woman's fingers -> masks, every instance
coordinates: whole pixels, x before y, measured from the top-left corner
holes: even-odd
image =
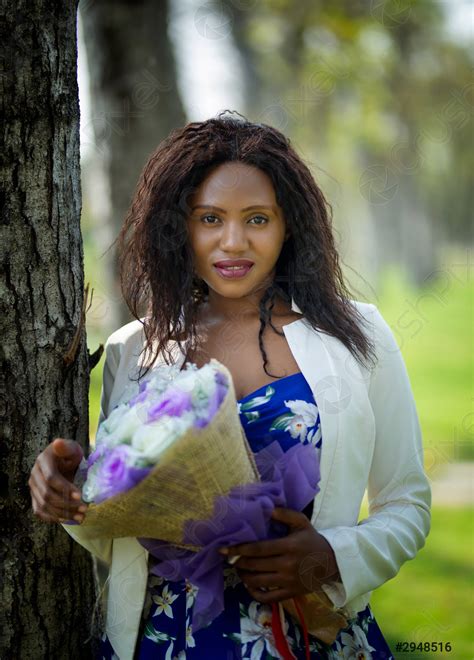
[[[32,495],[32,505],[33,511],[35,516],[42,520],[43,522],[47,522],[52,523],[58,522],[55,517],[52,516],[43,511],[41,504],[37,501],[36,497]]]
[[[47,511],[47,509],[42,501],[36,495],[32,493],[31,497],[32,499],[32,506],[34,515],[44,522],[51,523],[55,523],[60,522],[61,518],[58,517],[58,516]]]
[[[271,603],[290,598],[305,592],[299,581],[295,579],[294,563],[291,557],[285,556],[276,556],[278,557],[258,558],[242,557],[236,562],[235,567],[238,575],[253,598],[263,603]]]
[[[260,588],[255,588],[246,584],[247,590],[254,600],[264,604],[270,604],[274,602],[278,602],[292,598],[297,594],[288,589],[282,588],[272,588],[269,590],[265,591]]]
[[[277,573],[255,573],[244,571],[240,571],[237,573],[246,586],[255,589],[260,589],[262,588],[266,590],[273,589],[276,587],[282,588],[288,586],[284,577]]]
[[[47,518],[49,522],[63,520],[68,520],[72,519],[77,515],[85,511],[87,507],[80,501],[70,499],[67,494],[63,496],[58,495],[56,491],[52,491],[46,484],[39,469],[31,473],[29,483],[32,496],[33,506],[34,513],[43,519],[45,518],[38,514],[43,514]]]
[[[285,556],[276,556],[264,558],[248,557],[241,556],[234,562],[232,562],[238,570],[252,571],[260,573],[271,572],[277,572],[284,571],[288,566],[288,562]]]
[[[83,455],[82,449],[76,442],[60,439],[55,439],[37,458],[31,472],[28,483],[31,493],[33,510],[36,516],[46,522],[57,522],[71,520],[82,522],[87,507],[81,500],[81,493],[72,482],[74,475]]]
[[[66,494],[71,495],[75,492],[80,496],[78,489],[72,483],[73,474],[66,476],[60,471],[58,463],[60,459],[54,455],[52,451],[45,450],[36,458],[36,464],[42,474],[44,481],[48,488],[54,491],[58,494],[62,496]]]
[[[285,554],[291,548],[287,537],[275,539],[254,542],[241,544],[234,546],[221,547],[218,551],[229,559],[236,555],[251,557],[260,557],[264,558],[274,556]]]
[[[48,449],[52,452],[56,460],[56,464],[59,470],[67,479],[72,481],[75,472],[83,457],[83,451],[80,445],[74,441],[61,438],[57,438],[53,440]]]
[[[51,501],[56,503],[64,501],[70,501],[79,504],[81,499],[81,492],[76,486],[64,478],[59,473],[59,476],[53,475],[48,478],[44,475],[42,464],[38,462],[35,470],[31,473],[35,478],[37,487],[41,489],[41,494]]]

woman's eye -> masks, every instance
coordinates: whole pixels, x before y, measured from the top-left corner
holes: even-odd
[[[254,216],[247,222],[257,221],[252,223],[258,225],[266,224],[269,220],[263,216]],[[207,215],[200,219],[206,224],[217,224],[213,221],[219,221],[219,217],[212,215]]]
[[[249,222],[252,220],[259,220],[262,222],[257,222],[253,224],[261,225],[264,224],[268,222],[268,220],[266,217],[262,216],[253,216],[255,217],[251,218]]]

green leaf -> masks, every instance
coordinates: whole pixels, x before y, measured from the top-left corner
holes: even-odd
[[[270,427],[269,431],[276,430],[286,430],[288,424],[295,415],[292,413],[286,413],[275,418],[275,419]]]
[[[146,624],[145,631],[145,636],[149,639],[153,641],[158,644],[162,644],[170,640],[175,640],[176,638],[169,635],[165,633],[158,631],[154,628],[153,624],[149,622]]]
[[[245,412],[244,414],[247,419],[248,423],[251,423],[258,420],[260,416],[259,412],[257,411],[253,411],[255,412]]]
[[[264,396],[260,396],[254,397],[240,406],[240,410],[243,411],[249,410],[256,407],[260,406],[268,402],[271,398],[275,392],[275,389],[271,386],[267,386]]]

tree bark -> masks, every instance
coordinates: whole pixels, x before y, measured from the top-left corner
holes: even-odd
[[[2,0],[0,31],[2,45],[0,111],[2,117],[0,221],[1,296],[0,309],[2,345],[1,349],[0,416],[1,421],[0,510],[1,575],[0,658],[84,659],[92,655],[90,620],[96,593],[92,557],[69,537],[61,526],[42,523],[33,517],[27,480],[35,458],[53,438],[59,436],[77,440],[86,450],[88,442],[88,393],[89,373],[83,315],[83,258],[80,225],[81,200],[79,154],[79,115],[76,67],[76,3],[45,0],[20,0],[11,4]]]

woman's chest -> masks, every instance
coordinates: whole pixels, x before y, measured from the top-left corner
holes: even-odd
[[[188,355],[186,361],[195,363],[199,368],[213,358],[225,365],[232,375],[237,399],[241,399],[259,388],[283,377],[299,372],[299,367],[284,336],[279,335],[270,329],[266,329],[263,340],[259,341],[258,328],[251,330],[229,325],[208,330],[200,339],[198,349]],[[266,369],[268,373],[264,371],[264,355],[261,349],[262,345],[267,359]]]

